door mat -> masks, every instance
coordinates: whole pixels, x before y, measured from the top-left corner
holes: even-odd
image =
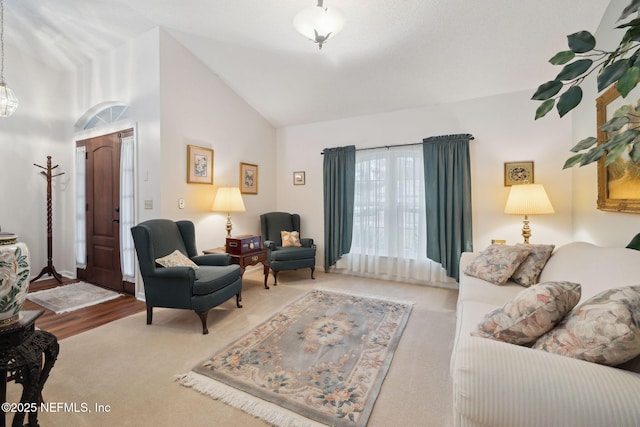
[[[72,311],[94,305],[120,297],[122,294],[109,290],[84,282],[70,284],[27,294],[27,299],[52,311],[58,314]]]

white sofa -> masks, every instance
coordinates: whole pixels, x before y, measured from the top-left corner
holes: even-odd
[[[470,335],[486,314],[506,303],[525,288],[511,281],[501,287],[463,273],[466,266],[478,253],[464,253],[461,258],[456,333],[450,367],[453,383],[454,426],[459,427],[606,427],[640,427],[640,357],[620,367],[609,367],[525,347]],[[540,281],[567,281],[579,283],[582,287],[581,302],[609,288],[640,284],[640,251],[623,248],[607,248],[581,242],[575,242],[556,248],[540,275]]]

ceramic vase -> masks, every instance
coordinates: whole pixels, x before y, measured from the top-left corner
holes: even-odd
[[[19,317],[19,313],[23,306],[29,289],[30,264],[29,259],[29,253],[26,244],[19,242],[14,244],[0,245],[0,326],[6,325],[16,322]]]

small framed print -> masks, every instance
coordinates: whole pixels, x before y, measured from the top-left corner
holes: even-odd
[[[523,162],[504,162],[504,186],[509,186],[523,184],[530,184],[534,183],[534,161],[527,161]]]
[[[205,148],[192,145],[187,145],[187,183],[213,184],[213,169],[214,153],[213,149]]]
[[[296,185],[305,185],[305,172],[303,171],[299,171],[297,172],[293,172],[293,184]]]
[[[258,194],[258,165],[245,163],[240,162],[240,189],[241,193],[246,194]]]

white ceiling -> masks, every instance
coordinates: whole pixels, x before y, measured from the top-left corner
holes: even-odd
[[[534,88],[555,76],[557,70],[545,62],[555,53],[566,48],[566,35],[584,29],[594,33],[610,0],[325,0],[325,7],[338,6],[346,16],[346,28],[320,50],[293,29],[292,20],[297,12],[316,3],[312,0],[5,0],[5,45],[17,48],[57,68],[71,67],[158,26],[162,27],[196,55],[235,91],[276,127],[334,119],[468,99]],[[11,81],[11,57],[5,63],[7,83]]]

